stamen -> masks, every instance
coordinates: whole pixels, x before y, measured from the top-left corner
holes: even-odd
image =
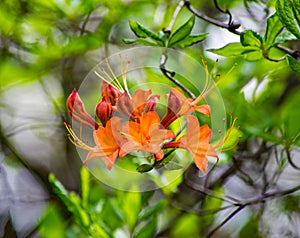
[[[212,79],[213,72],[216,67],[218,63],[218,59],[216,59],[215,63],[212,68],[210,72],[210,76]]]
[[[99,74],[98,72],[94,71],[95,74],[101,79],[110,85],[115,89],[119,91],[120,91],[120,88],[116,87],[113,83],[113,82],[108,81],[108,80]]]
[[[115,82],[117,87],[118,87],[121,89],[119,90],[124,92],[122,85],[121,85],[113,71],[109,63],[107,58],[106,57],[105,61],[108,68],[113,77],[113,82]]]
[[[64,121],[64,126],[65,126],[69,134],[68,133],[68,138],[72,144],[73,143],[76,146],[83,149],[88,151],[92,151],[94,149],[84,143],[81,139],[79,139],[73,130],[70,125],[65,122]]]
[[[127,62],[124,67],[123,62],[122,56],[121,54],[119,55],[120,59],[120,64],[121,68],[122,76],[123,83],[126,91],[129,92],[127,83],[127,79],[126,77],[128,69],[128,64],[129,66],[130,62],[128,58],[128,55],[127,54],[125,55]]]

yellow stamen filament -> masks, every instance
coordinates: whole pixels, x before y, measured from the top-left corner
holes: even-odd
[[[106,64],[109,70],[113,77],[112,83],[113,82],[115,82],[118,87],[122,90],[124,91],[122,86],[118,80],[111,67],[109,63],[107,58],[105,59],[106,63]]]
[[[229,137],[230,137],[230,133],[231,134],[235,124],[238,119],[239,118],[236,118],[232,119],[232,113],[230,113],[230,127],[225,136],[218,144],[214,146],[215,149],[220,147],[224,144],[225,144]],[[239,143],[239,138],[234,145],[230,146],[230,147],[225,149],[221,149],[220,152],[224,152],[229,151],[234,148],[235,148],[238,143]],[[236,128],[239,129],[239,127]]]
[[[124,67],[123,62],[122,56],[121,54],[119,55],[120,59],[120,65],[122,74],[122,78],[124,86],[126,91],[129,92],[127,83],[127,79],[126,77],[128,69],[128,64],[129,66],[130,62],[128,58],[128,55],[125,55],[127,62]]]
[[[220,74],[216,74],[215,79],[212,84],[210,88],[209,85],[209,75],[211,79],[212,78],[212,74],[218,62],[218,60],[216,60],[216,62],[212,68],[210,72],[208,71],[207,62],[205,61],[204,60],[202,56],[200,57],[205,70],[206,75],[205,84],[204,88],[200,95],[191,103],[194,105],[195,105],[205,98],[218,84],[228,76],[237,65],[238,64],[234,64],[226,74],[221,78]]]
[[[120,91],[120,88],[116,87],[113,83],[109,81],[97,72],[95,71],[93,72],[101,79],[110,85],[117,90]]]
[[[92,151],[93,149],[93,148],[87,145],[80,139],[79,139],[73,130],[70,125],[65,122],[64,121],[64,126],[65,126],[69,134],[68,133],[68,138],[72,144],[73,143],[76,146],[80,148],[88,151]]]

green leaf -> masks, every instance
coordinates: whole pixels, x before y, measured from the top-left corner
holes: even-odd
[[[103,206],[103,210],[101,212],[101,220],[113,231],[123,225],[125,220],[124,214],[122,213],[120,208],[117,204],[115,200],[115,199],[108,198],[105,202]]]
[[[162,211],[162,209],[166,207],[167,203],[167,201],[165,200],[161,200],[161,201],[156,204],[156,205],[145,208],[139,215],[138,217],[138,221],[143,221],[148,219],[153,216],[157,215],[158,213]]]
[[[293,40],[297,40],[297,39],[292,33],[288,31],[285,31],[283,32],[278,35],[273,43],[272,47],[278,45],[278,44],[282,44],[288,41]]]
[[[274,42],[276,38],[279,34],[283,28],[283,26],[279,19],[278,15],[275,13],[267,19],[267,25],[265,34],[264,39],[265,44],[268,49],[272,47]]]
[[[138,215],[140,212],[142,204],[141,193],[137,192],[122,192],[118,197],[119,200],[120,198],[120,209],[122,210],[126,220],[126,223],[130,230],[132,230],[134,226],[135,226],[137,221]]]
[[[154,237],[155,231],[156,233],[157,225],[157,216],[146,223],[143,223],[139,226],[137,228],[135,231],[135,232],[132,237],[135,238],[141,238],[150,237]]]
[[[135,21],[134,20],[130,20],[129,22],[131,30],[135,33],[136,36],[141,38],[145,38],[149,37],[150,38],[156,42],[160,45],[162,46],[166,44],[165,43],[161,38],[160,36],[154,33],[146,28]]]
[[[263,59],[263,55],[261,51],[259,50],[250,52],[244,54],[244,58],[249,61],[257,61]]]
[[[40,224],[39,233],[41,237],[46,238],[54,238],[52,237],[60,238],[64,238],[65,236],[65,226],[64,222],[65,222],[62,216],[59,211],[59,209],[53,206],[48,206],[50,207],[47,207],[46,211],[41,220]]]
[[[291,69],[297,73],[300,74],[300,61],[299,61],[292,57],[288,55],[287,57],[288,63]]]
[[[136,44],[140,44],[148,46],[158,46],[158,44],[153,42],[147,41],[149,40],[141,39],[123,39],[123,42],[126,44],[131,44],[135,43]]]
[[[293,3],[293,8],[295,16],[296,17],[298,22],[300,22],[300,0],[294,0]]]
[[[239,233],[239,237],[244,238],[254,238],[252,237],[260,238],[259,225],[259,219],[254,217],[251,217],[248,221],[242,228]]]
[[[246,53],[253,51],[257,51],[257,47],[250,46],[246,47],[245,47],[240,43],[230,43],[219,49],[208,49],[208,51],[219,55],[228,57],[233,56],[240,56]]]
[[[147,172],[153,169],[153,166],[150,164],[143,164],[139,166],[135,169],[139,172],[142,173]]]
[[[195,20],[195,16],[193,15],[190,19],[178,28],[170,37],[170,39],[168,43],[168,47],[171,47],[178,43],[187,37],[191,32],[194,25]]]
[[[90,187],[89,185],[90,179],[90,175],[87,169],[83,166],[81,169],[80,173],[81,179],[81,190],[82,204],[82,208],[83,206],[86,210],[88,207],[88,200]]]
[[[300,27],[296,18],[294,14],[292,2],[288,2],[287,0],[277,0],[276,5],[276,10],[279,18],[283,25],[292,33],[299,39],[300,39]],[[298,3],[299,2],[295,3],[298,4]]]
[[[252,30],[245,30],[245,31],[241,33],[240,37],[240,41],[243,46],[255,46],[261,48],[262,40],[261,36],[256,32]]]
[[[192,35],[188,36],[184,39],[180,41],[179,42],[174,44],[173,47],[178,47],[176,46],[183,48],[188,47],[192,45],[200,42],[204,40],[208,35],[208,33],[203,33],[205,34]]]

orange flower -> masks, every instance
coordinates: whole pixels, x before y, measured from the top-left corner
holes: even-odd
[[[201,171],[205,173],[207,169],[208,161],[206,156],[212,156],[217,158],[218,157],[213,147],[209,144],[212,134],[211,130],[206,123],[206,125],[200,127],[198,120],[195,116],[190,115],[186,116],[187,124],[187,133],[181,137],[178,141],[166,143],[162,148],[182,148],[188,150],[192,154],[194,161],[196,165]]]
[[[119,97],[116,104],[117,110],[127,116],[132,120],[136,121],[142,114],[145,108],[149,111],[152,106],[152,110],[154,106],[153,105],[153,100],[155,100],[155,97],[160,97],[157,95],[151,95],[153,91],[149,90],[136,90],[133,94],[131,98],[129,94],[126,90],[120,97]]]
[[[159,160],[163,158],[164,154],[161,148],[163,142],[168,139],[175,138],[174,133],[170,130],[162,129],[160,122],[159,115],[155,112],[151,111],[142,115],[139,119],[139,123],[130,121],[125,123],[124,128],[124,135],[127,139],[127,142],[123,143],[121,147],[120,156],[122,157],[129,153],[133,151],[140,151],[149,152],[155,154],[156,160]]]
[[[174,88],[170,86],[170,92],[168,100],[168,107],[167,112],[163,118],[161,122],[161,123],[164,127],[168,127],[171,123],[179,117],[185,115],[187,115],[193,112],[197,111],[205,115],[205,116],[209,116],[210,114],[210,109],[209,105],[206,104],[197,106],[196,104],[202,100],[203,99],[200,95],[197,99],[194,100],[186,97],[180,89]]]
[[[79,139],[71,128],[65,124],[67,129],[70,134],[69,140],[78,147],[89,151],[88,155],[84,161],[84,165],[86,166],[89,160],[99,157],[104,161],[109,171],[117,158],[120,150],[120,146],[124,138],[120,133],[122,125],[121,124],[121,118],[113,117],[107,122],[106,127],[99,126],[97,130],[94,131],[94,139],[96,146],[92,147],[87,145]]]

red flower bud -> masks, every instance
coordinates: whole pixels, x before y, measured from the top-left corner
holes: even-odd
[[[75,88],[69,96],[66,103],[68,110],[69,116],[73,119],[89,127],[94,129],[95,128],[97,129],[99,126],[97,122],[87,113],[84,107],[84,105],[77,92]]]
[[[111,103],[104,97],[103,97],[101,102],[96,106],[96,114],[99,119],[104,127],[105,127],[108,120],[112,117],[112,113],[113,111]]]
[[[106,82],[104,81],[102,81],[100,88],[100,90],[103,98],[104,96],[109,103],[113,106],[116,104],[116,101],[120,96],[121,95],[119,91],[115,88]]]

